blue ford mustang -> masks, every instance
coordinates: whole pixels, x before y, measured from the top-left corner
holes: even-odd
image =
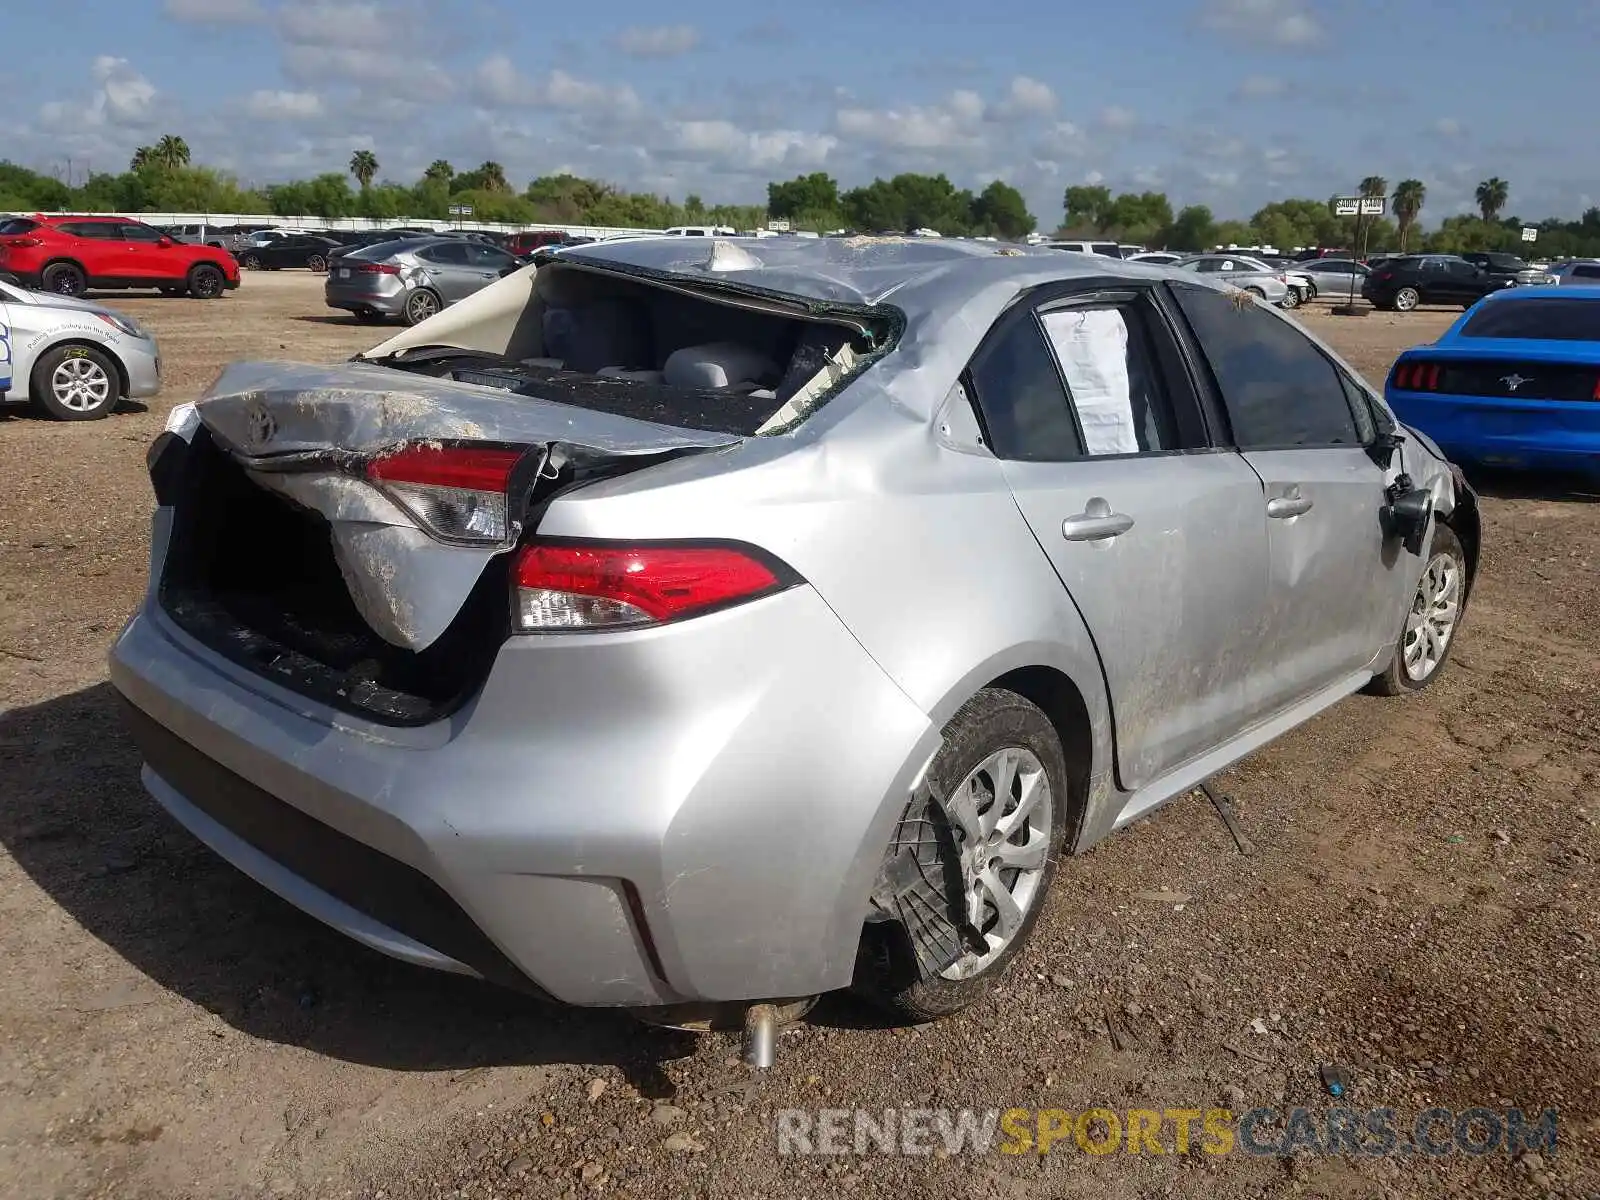
[[[1600,477],[1600,287],[1510,287],[1481,299],[1434,342],[1405,351],[1392,368],[1385,390],[1389,406],[1403,422],[1432,437],[1452,460],[1466,464],[1578,472]]]

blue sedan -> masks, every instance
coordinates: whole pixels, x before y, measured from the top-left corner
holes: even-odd
[[[1600,286],[1521,286],[1491,293],[1472,307],[1435,342],[1405,351],[1397,360],[1386,382],[1385,397],[1399,419],[1432,438],[1451,459],[1467,464],[1582,473],[1600,477]]]

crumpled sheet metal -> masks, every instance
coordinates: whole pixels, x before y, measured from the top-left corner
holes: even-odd
[[[360,363],[321,365],[266,361],[230,365],[198,405],[199,417],[216,440],[230,450],[252,458],[333,448],[367,455],[405,442],[461,439],[536,444],[560,440],[610,455],[656,454],[667,451],[735,444],[737,435],[696,432],[486,388]]]

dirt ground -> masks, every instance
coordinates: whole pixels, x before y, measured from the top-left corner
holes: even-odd
[[[0,1195],[33,1198],[692,1196],[1156,1197],[1600,1195],[1600,1023],[1596,1023],[1600,880],[1600,502],[1519,479],[1484,481],[1484,567],[1451,668],[1433,689],[1409,700],[1350,699],[1224,776],[1256,853],[1244,857],[1202,797],[1189,797],[1062,869],[1037,934],[994,1000],[932,1029],[886,1031],[853,1002],[830,999],[782,1039],[778,1066],[758,1083],[738,1061],[733,1040],[649,1031],[615,1015],[543,1010],[498,989],[393,963],[343,940],[214,858],[146,797],[105,676],[104,652],[145,586],[150,498],[143,457],[171,405],[194,397],[230,359],[345,357],[380,336],[325,312],[315,278],[257,274],[222,302],[131,297],[115,301],[159,332],[168,388],[147,410],[79,426],[0,416],[0,475],[8,501],[0,542]],[[986,1155],[779,1157],[773,1115],[785,1108],[1170,1108],[1330,1106],[1317,1072],[1327,1062],[1348,1067],[1352,1107],[1431,1108],[1560,1109],[1555,1153],[1382,1157],[1113,1154]],[[1455,314],[1304,315],[1376,381],[1399,349],[1434,337]]]

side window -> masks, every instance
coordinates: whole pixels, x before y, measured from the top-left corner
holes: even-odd
[[[1036,321],[1028,314],[1004,317],[980,348],[971,365],[969,375],[988,429],[992,449],[1001,458],[1025,461],[1059,461],[1080,456],[1081,451],[1061,377]]]
[[[1136,305],[1098,305],[1061,308],[1041,314],[1041,323],[1065,379],[1071,403],[1078,419],[1085,452],[1090,456],[1116,455],[1177,449],[1178,439],[1171,409],[1154,356],[1143,312]]]
[[[1359,445],[1362,441],[1345,387],[1333,363],[1293,325],[1255,304],[1237,304],[1234,298],[1199,286],[1174,283],[1171,288],[1209,363],[1240,450],[1310,446]]]
[[[154,227],[138,223],[126,223],[118,227],[122,239],[131,242],[155,242],[160,240],[164,235]]]
[[[80,238],[102,240],[114,240],[118,237],[116,225],[104,222],[69,222],[56,226],[61,232]]]
[[[1600,265],[1591,265],[1579,264],[1573,268],[1571,273],[1574,278],[1589,278],[1600,279]]]
[[[511,256],[491,245],[479,242],[475,242],[468,245],[469,260],[472,265],[490,269],[500,269],[513,263]]]
[[[461,243],[449,242],[422,249],[417,252],[417,257],[431,263],[447,265],[465,265],[467,261],[466,248]]]

